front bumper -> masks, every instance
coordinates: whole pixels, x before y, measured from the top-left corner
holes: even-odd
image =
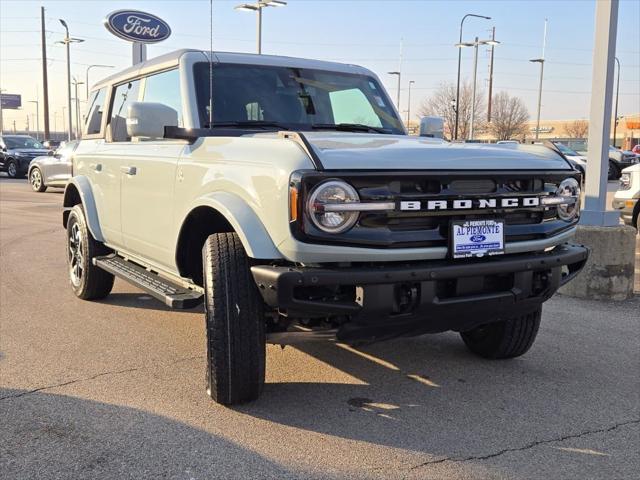
[[[612,202],[612,206],[614,210],[619,210],[621,217],[625,224],[629,225],[633,225],[633,214],[635,206],[639,199],[635,198],[629,198],[625,199],[621,198],[614,198]]]
[[[401,331],[437,332],[451,330],[464,331],[485,323],[533,310],[555,293],[559,287],[572,279],[584,266],[590,252],[585,246],[565,244],[556,247],[548,252],[498,256],[488,258],[404,263],[386,263],[361,266],[324,268],[271,266],[254,266],[250,269],[266,303],[286,315],[296,317],[348,316],[349,320],[339,329],[338,338],[344,341],[396,334]],[[334,294],[323,296],[317,293],[328,289]],[[352,291],[352,299],[344,300]]]

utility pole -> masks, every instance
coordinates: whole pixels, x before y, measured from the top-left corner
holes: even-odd
[[[488,100],[487,121],[491,123],[492,101],[492,91],[493,77],[494,61],[494,57],[495,43],[491,44],[490,58],[489,81],[488,96]],[[492,42],[495,42],[495,27],[492,27],[492,36],[491,38]]]
[[[41,38],[42,60],[42,69],[43,91],[43,103],[44,125],[44,140],[48,140],[50,136],[49,113],[48,83],[47,59],[45,29],[45,11],[44,7],[41,7]]]

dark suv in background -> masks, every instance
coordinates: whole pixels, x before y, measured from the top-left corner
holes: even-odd
[[[28,167],[32,159],[38,156],[47,155],[48,150],[39,142],[35,139],[27,135],[2,135],[0,138],[0,171],[5,171],[12,178],[21,178],[25,176]]]

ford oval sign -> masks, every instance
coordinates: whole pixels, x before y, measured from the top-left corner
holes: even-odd
[[[148,43],[156,43],[166,39],[171,35],[171,30],[168,24],[157,16],[144,12],[133,10],[119,10],[111,13],[104,20],[105,27],[112,33],[118,37],[131,42]]]
[[[484,235],[478,234],[479,235],[474,235],[470,237],[470,240],[475,243],[480,243],[486,240],[486,238]]]

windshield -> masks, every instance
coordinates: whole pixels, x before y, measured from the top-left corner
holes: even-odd
[[[563,144],[559,143],[555,143],[556,147],[565,155],[575,156],[579,156],[579,154],[573,150]]]
[[[213,124],[222,124],[252,122],[261,122],[265,125],[274,127],[285,126],[291,129],[329,128],[336,125],[360,125],[385,133],[404,134],[404,129],[383,89],[374,78],[365,75],[316,70],[256,65],[226,64],[215,64],[213,70]],[[194,67],[201,125],[207,129],[209,114],[209,64],[199,63]]]
[[[16,136],[4,136],[3,139],[8,149],[42,149],[44,148],[42,144],[33,138],[26,136],[22,137]]]

